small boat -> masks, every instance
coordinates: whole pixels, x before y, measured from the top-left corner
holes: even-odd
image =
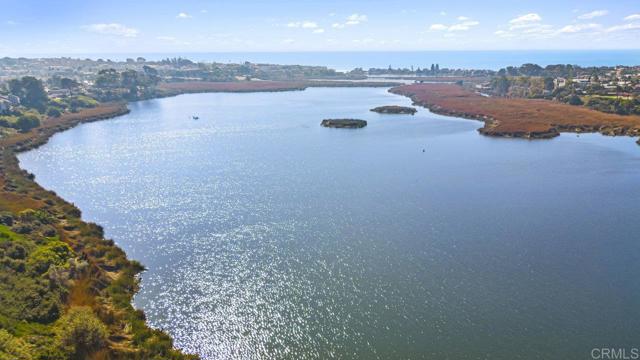
[[[197,116],[192,116],[193,121],[194,120],[198,120],[200,118]]]

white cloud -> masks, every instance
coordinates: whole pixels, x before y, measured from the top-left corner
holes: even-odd
[[[440,23],[436,24],[432,24],[429,28],[430,31],[446,31],[451,32],[466,31],[471,29],[469,28],[479,25],[479,21],[470,20],[469,18],[461,16],[457,19],[462,21],[455,24],[448,26]]]
[[[297,21],[295,22],[290,22],[286,24],[287,27],[292,28],[298,28],[313,29],[318,28],[318,24],[316,22],[308,21]]]
[[[340,29],[344,28],[347,26],[351,26],[358,25],[364,22],[368,21],[368,17],[365,15],[354,13],[346,18],[346,21],[343,23],[333,23],[332,26],[333,28]]]
[[[185,19],[193,17],[192,16],[184,12],[180,12],[176,17],[181,19]]]
[[[347,17],[346,25],[357,25],[363,22],[366,22],[368,19],[366,15],[363,15],[355,13]]]
[[[558,33],[577,33],[590,30],[597,30],[603,27],[601,26],[603,25],[592,23],[590,24],[578,24],[568,25],[558,30]]]
[[[608,11],[606,10],[597,10],[587,13],[583,14],[579,16],[578,15],[578,19],[592,19],[598,17],[604,16],[608,14]]]
[[[125,26],[125,25],[117,23],[112,23],[108,24],[93,24],[83,27],[88,31],[105,35],[109,35],[120,36],[130,38],[136,37],[139,32],[137,29]]]
[[[640,14],[633,14],[624,18],[625,21],[627,21],[640,20]]]
[[[155,38],[162,41],[166,41],[171,42],[176,41],[176,38],[171,36],[158,36]]]
[[[503,38],[514,38],[543,39],[552,37],[558,34],[554,26],[542,23],[542,17],[536,13],[528,13],[511,19],[507,25],[507,29],[501,29],[493,33],[496,35]]]
[[[464,22],[450,26],[448,30],[449,31],[451,32],[456,31],[466,31],[470,29],[471,27],[476,26],[480,23],[476,21],[464,21]]]
[[[318,27],[317,23],[308,21],[306,21],[302,23],[302,28],[313,29]]]
[[[527,27],[522,30],[522,33],[526,35],[535,35],[540,36],[545,35],[549,35],[553,34],[553,27],[552,25],[542,24],[537,24],[534,26]]]
[[[291,39],[283,39],[282,42],[284,44],[291,44],[295,42],[295,40]]]
[[[447,26],[443,24],[432,24],[429,29],[433,31],[443,31],[448,29],[448,26]]]
[[[313,33],[316,34],[321,34],[325,32],[325,30],[321,28],[320,28],[313,30]]]
[[[509,21],[510,24],[515,25],[527,24],[537,22],[539,22],[543,19],[536,13],[530,13],[528,14],[522,15],[513,19]]]
[[[442,16],[446,16],[448,14],[444,11],[441,11],[439,14]]]
[[[640,23],[628,23],[628,24],[613,26],[606,29],[606,32],[629,31],[632,30],[639,30],[640,28]]]

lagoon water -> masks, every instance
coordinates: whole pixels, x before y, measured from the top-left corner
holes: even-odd
[[[22,167],[36,174],[37,182],[80,206],[85,219],[103,225],[109,237],[147,267],[135,305],[145,310],[151,325],[169,331],[178,347],[208,359],[315,359],[319,358],[390,359],[587,359],[593,347],[637,347],[640,316],[640,150],[633,139],[574,134],[541,141],[487,138],[477,134],[478,122],[434,115],[422,108],[415,116],[371,114],[370,107],[389,104],[408,105],[410,101],[377,88],[337,89],[314,88],[298,92],[236,94],[196,94],[132,103],[130,115],[80,126],[54,136],[47,145],[19,156]],[[367,119],[369,126],[358,131],[320,128],[322,118],[351,117]]]

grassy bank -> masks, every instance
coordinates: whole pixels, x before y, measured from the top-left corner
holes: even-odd
[[[82,221],[80,209],[39,186],[32,175],[20,169],[16,153],[34,148],[44,143],[54,134],[84,122],[95,121],[122,115],[128,112],[126,104],[107,104],[54,118],[48,118],[37,128],[25,133],[18,133],[0,139],[0,257],[0,278],[0,302],[4,305],[0,309],[0,359],[197,359],[173,349],[172,340],[166,333],[147,327],[143,313],[133,308],[130,302],[138,287],[137,275],[144,269],[141,264],[127,259],[126,254],[110,240],[105,239],[101,226]]]
[[[145,269],[138,262],[127,259],[126,254],[110,240],[105,238],[101,226],[82,221],[80,210],[54,193],[39,186],[32,175],[20,168],[16,154],[33,149],[47,142],[52,135],[83,123],[115,117],[129,112],[125,102],[103,104],[73,112],[65,112],[55,117],[46,117],[32,130],[5,132],[0,139],[0,266],[0,304],[0,359],[197,359],[197,356],[185,354],[173,348],[172,338],[162,331],[149,328],[143,312],[132,308],[131,301],[138,288],[137,275]],[[307,81],[289,82],[267,81],[225,82],[203,82],[161,83],[151,94],[140,99],[170,96],[188,93],[217,92],[295,91],[313,87],[355,87],[370,86],[389,87],[398,83],[334,81]]]

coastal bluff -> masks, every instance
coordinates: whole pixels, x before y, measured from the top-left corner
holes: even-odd
[[[366,120],[353,119],[323,119],[320,125],[323,127],[334,128],[346,128],[351,129],[364,128],[367,124]]]

